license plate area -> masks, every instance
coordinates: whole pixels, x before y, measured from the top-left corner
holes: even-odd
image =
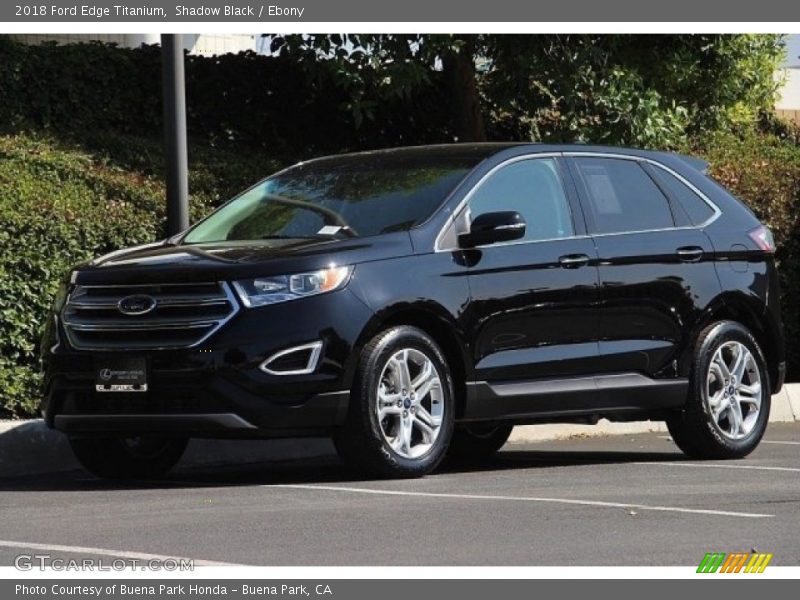
[[[95,388],[97,392],[109,393],[120,392],[144,392],[148,391],[147,362],[144,357],[120,357],[96,359],[95,364]]]

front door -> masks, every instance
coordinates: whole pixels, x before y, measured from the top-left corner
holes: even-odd
[[[536,380],[567,379],[591,375],[598,356],[596,307],[598,290],[595,244],[585,234],[569,178],[564,176],[558,157],[526,158],[503,165],[480,184],[467,200],[467,222],[486,212],[517,211],[526,221],[526,232],[521,240],[484,246],[464,251],[469,270],[470,302],[465,315],[469,327],[475,370],[473,386],[478,386],[470,398],[471,418],[489,418],[496,414],[506,416],[554,410],[540,403],[554,400],[558,409],[558,400],[554,395],[537,393]],[[592,378],[587,376],[585,384],[591,388]]]

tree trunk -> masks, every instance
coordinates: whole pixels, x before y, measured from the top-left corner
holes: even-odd
[[[442,62],[443,70],[448,87],[451,104],[453,130],[458,142],[476,142],[487,141],[476,80],[472,44],[466,43],[460,50],[450,50],[442,55]]]

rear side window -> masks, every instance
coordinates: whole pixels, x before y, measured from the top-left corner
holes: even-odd
[[[633,160],[601,158],[577,158],[575,161],[588,201],[587,209],[596,233],[617,233],[629,231],[639,231],[675,227],[668,200],[656,184],[639,164]]]
[[[655,168],[653,170],[658,181],[668,192],[673,198],[677,200],[688,216],[690,221],[694,225],[700,225],[706,222],[713,216],[714,212],[713,208],[701,198],[690,188],[684,183],[672,174],[661,168]]]

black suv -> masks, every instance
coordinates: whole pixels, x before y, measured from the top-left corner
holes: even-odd
[[[116,252],[74,268],[55,303],[43,345],[46,380],[45,418],[48,425],[66,433],[80,462],[100,477],[156,477],[177,463],[190,437],[252,438],[331,435],[342,457],[378,476],[418,476],[432,471],[448,452],[469,456],[486,455],[501,447],[517,423],[665,420],[676,443],[688,456],[731,459],[749,454],[763,437],[771,397],[783,384],[785,361],[772,235],[742,203],[704,174],[705,164],[687,156],[618,148],[519,144],[463,144],[396,149],[330,157],[301,163],[261,181],[182,234],[165,241]]]

